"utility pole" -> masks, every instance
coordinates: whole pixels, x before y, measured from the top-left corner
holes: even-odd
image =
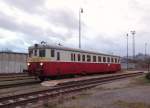
[[[147,43],[145,43],[145,59],[147,55]]]
[[[79,47],[81,50],[81,13],[83,13],[83,8],[80,8],[79,11]]]
[[[133,61],[135,58],[135,33],[136,33],[134,29],[132,32],[131,30],[131,33],[133,37]]]
[[[128,69],[128,33],[126,34],[127,38],[127,71]]]

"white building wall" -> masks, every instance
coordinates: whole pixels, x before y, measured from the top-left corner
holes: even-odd
[[[27,54],[21,53],[7,52],[0,52],[0,73],[22,73],[24,69],[27,69],[27,64],[26,66],[27,62],[26,64],[27,58]]]

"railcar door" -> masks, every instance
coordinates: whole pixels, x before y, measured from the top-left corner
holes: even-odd
[[[57,74],[58,76],[61,75],[61,63],[59,62],[57,62]],[[60,52],[57,52],[57,61],[61,60],[60,59]]]

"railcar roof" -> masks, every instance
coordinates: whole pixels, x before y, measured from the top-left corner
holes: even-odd
[[[35,45],[28,48],[31,49],[36,49],[34,48],[40,49],[44,49],[42,48],[47,49],[56,49],[68,51],[77,52],[85,53],[94,54],[98,54],[107,56],[120,57],[120,56],[113,55],[101,53],[92,51],[84,50],[80,49],[72,48],[61,46],[47,45],[36,44],[38,45],[36,47]]]

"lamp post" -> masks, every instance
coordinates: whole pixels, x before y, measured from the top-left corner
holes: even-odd
[[[81,48],[81,13],[83,13],[83,8],[80,8],[79,11],[79,48]]]
[[[147,67],[148,73],[149,71],[149,59],[147,57],[147,43],[145,43],[145,62]],[[147,61],[147,59],[148,59],[148,60]]]
[[[128,33],[126,34],[127,38],[127,71],[128,69]]]
[[[134,29],[132,32],[131,30],[131,33],[133,37],[133,61],[135,58],[135,33],[136,33]]]
[[[145,43],[145,57],[146,59],[147,51],[147,43]]]

